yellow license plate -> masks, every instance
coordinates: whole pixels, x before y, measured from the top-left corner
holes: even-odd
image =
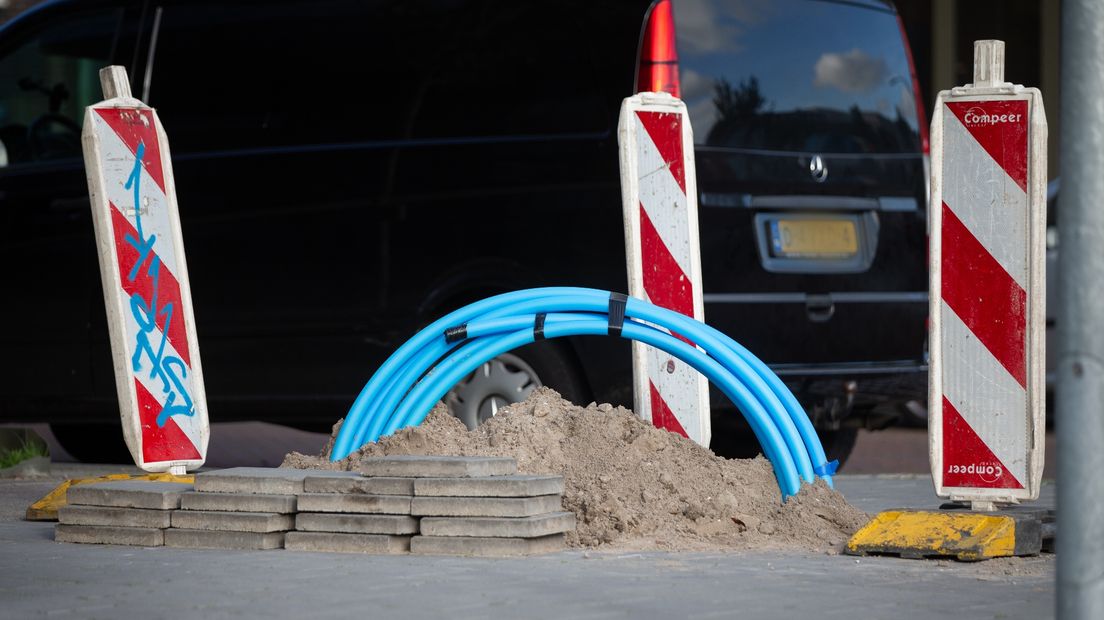
[[[856,255],[858,251],[858,242],[855,223],[851,220],[827,220],[801,219],[799,220],[776,220],[771,223],[772,246],[776,256],[789,257],[845,258]]]

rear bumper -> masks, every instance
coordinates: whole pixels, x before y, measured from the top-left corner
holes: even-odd
[[[853,394],[855,407],[869,407],[885,403],[903,404],[911,400],[926,402],[927,394],[928,365],[915,361],[899,361],[895,362],[855,363],[811,366],[783,365],[771,367],[802,402],[849,394]]]
[[[816,426],[824,428],[836,428],[846,426],[882,427],[896,420],[908,403],[914,402],[927,406],[928,365],[920,361],[902,360],[890,362],[860,362],[810,365],[782,364],[770,366],[798,399]],[[722,393],[713,389],[712,398],[716,408],[730,408],[734,407]]]
[[[923,362],[927,338],[928,298],[926,291],[855,291],[822,293],[786,292],[754,293],[705,293],[705,321],[735,339],[778,372],[796,375],[814,375],[881,374],[915,371]]]
[[[926,373],[928,369],[927,364],[921,361],[905,360],[898,361],[858,362],[832,364],[815,364],[811,365],[795,364],[777,364],[771,365],[771,369],[781,377],[796,376],[823,376],[848,375],[877,376],[875,375]]]

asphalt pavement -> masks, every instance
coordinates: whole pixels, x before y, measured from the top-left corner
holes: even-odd
[[[526,559],[485,559],[407,556],[369,556],[276,551],[252,552],[99,546],[53,543],[53,523],[21,521],[23,510],[64,476],[78,475],[81,466],[66,466],[36,480],[0,480],[0,617],[141,618],[448,618],[818,618],[1045,618],[1054,615],[1054,555],[974,563],[785,552],[673,553],[614,553],[576,550]],[[938,505],[927,476],[841,476],[838,485],[852,503],[869,512],[894,507],[922,507]],[[1040,504],[1054,505],[1054,485],[1045,485]]]

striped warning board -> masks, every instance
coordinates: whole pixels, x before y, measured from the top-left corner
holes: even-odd
[[[82,137],[114,363],[116,383],[125,438],[136,464],[147,471],[180,473],[200,466],[205,460],[209,431],[203,382],[167,139],[154,110],[130,96],[129,82],[122,67],[110,67],[101,71],[106,101],[87,107]]]
[[[937,495],[958,500],[1010,502],[1038,497],[1043,459],[1045,374],[1044,354],[1046,126],[1039,91],[1003,83],[958,88],[939,94],[932,123],[931,294],[931,354],[929,412],[930,457]]]
[[[624,100],[620,114],[619,133],[622,188],[630,295],[703,321],[703,308],[692,131],[683,101],[664,93],[643,93]],[[690,438],[702,445],[709,446],[710,437],[708,381],[691,367],[667,353],[639,343],[633,343],[635,409],[640,416],[657,426]]]

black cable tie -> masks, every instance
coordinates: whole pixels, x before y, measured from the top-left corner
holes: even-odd
[[[452,344],[467,339],[467,324],[462,324],[460,325],[446,329],[444,333],[446,344]]]
[[[609,300],[608,323],[608,335],[620,337],[622,332],[625,317],[626,305],[628,297],[624,294],[611,292]]]
[[[535,315],[533,333],[534,341],[545,339],[544,330],[546,318],[546,313],[539,313]]]

